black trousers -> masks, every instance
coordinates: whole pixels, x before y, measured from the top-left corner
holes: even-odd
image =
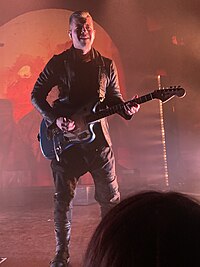
[[[71,229],[72,207],[72,201],[74,197],[76,187],[79,177],[89,171],[93,178],[95,186],[95,198],[100,205],[102,217],[115,205],[120,201],[120,194],[118,190],[118,185],[115,170],[115,161],[112,149],[111,147],[107,146],[96,147],[88,144],[87,146],[74,146],[63,153],[59,162],[56,159],[51,162],[55,187],[54,204],[54,221],[55,227],[56,249],[56,258],[64,258],[69,256],[69,246]]]
[[[115,205],[120,201],[120,194],[118,190],[118,185],[115,170],[115,161],[112,148],[108,146],[95,147],[94,144],[89,144],[85,146],[74,146],[63,153],[59,162],[55,158],[51,163],[55,187],[54,204],[54,221],[55,227],[56,253],[55,260],[61,259],[61,260],[69,258],[69,247],[71,231],[72,205],[72,201],[74,197],[76,187],[79,177],[89,171],[93,178],[95,186],[95,198],[100,205],[101,209],[101,215],[102,217]]]
[[[58,201],[65,202],[68,210],[71,202],[74,197],[76,187],[79,177],[86,173],[86,172],[90,172],[93,178],[95,187],[95,199],[99,204],[101,208],[101,216],[104,216],[110,208],[117,204],[120,200],[120,194],[118,188],[118,186],[115,169],[115,160],[113,152],[111,147],[105,146],[97,147],[91,144],[88,144],[84,146],[78,145],[79,146],[74,146],[63,152],[62,156],[59,162],[57,160],[53,160],[51,163],[55,187],[55,200]]]

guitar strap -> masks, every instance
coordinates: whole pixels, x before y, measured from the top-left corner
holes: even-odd
[[[106,91],[107,75],[108,77],[107,72],[105,67],[105,63],[101,55],[100,54],[101,53],[97,53],[100,55],[98,55],[97,59],[98,63],[98,77],[99,87],[98,89],[99,99],[101,103],[105,98]]]

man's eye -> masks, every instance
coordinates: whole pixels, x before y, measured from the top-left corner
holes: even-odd
[[[89,31],[90,30],[93,28],[89,25],[86,25],[86,27]]]
[[[79,32],[80,30],[81,32],[83,27],[80,25],[81,26],[77,26],[75,29],[75,31]],[[86,26],[87,31],[91,31],[92,29],[92,27],[90,26]]]

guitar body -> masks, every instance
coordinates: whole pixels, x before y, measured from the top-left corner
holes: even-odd
[[[47,129],[46,125],[43,119],[40,128],[40,144],[41,150],[44,156],[49,159],[53,159],[56,158],[59,162],[59,157],[63,151],[74,145],[88,143],[92,142],[95,138],[95,134],[93,130],[94,124],[101,119],[109,116],[123,110],[125,105],[130,107],[137,103],[137,104],[141,104],[154,99],[159,99],[164,103],[169,100],[174,96],[183,97],[185,96],[185,90],[179,86],[178,87],[174,86],[169,88],[156,90],[146,95],[127,101],[128,102],[118,104],[111,107],[107,107],[103,109],[97,109],[99,102],[95,104],[90,104],[83,107],[77,112],[74,113],[70,111],[70,119],[75,122],[76,127],[73,131],[67,132],[63,132],[58,128],[52,130],[52,139],[48,138]],[[63,117],[67,117],[64,113]]]
[[[44,119],[43,119],[40,125],[39,135],[40,147],[42,153],[44,157],[48,158],[46,159],[51,159],[55,158],[55,154],[54,149],[53,140],[48,138],[47,135],[47,127]]]
[[[40,126],[40,130],[39,134],[40,138],[40,147],[43,155],[48,159],[54,159],[55,157],[59,157],[63,151],[76,144],[81,144],[88,143],[92,142],[95,138],[95,134],[93,130],[93,129],[95,122],[87,123],[86,122],[86,117],[96,110],[98,103],[94,105],[90,104],[82,108],[77,112],[71,116],[71,120],[75,121],[76,128],[72,131],[64,133],[59,129],[58,128],[54,130],[53,137],[51,138],[48,137],[47,127],[44,118],[42,121]]]

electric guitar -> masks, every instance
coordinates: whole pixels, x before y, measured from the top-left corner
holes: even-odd
[[[185,95],[185,90],[179,86],[178,87],[174,86],[169,88],[156,90],[151,93],[142,96],[128,101],[124,103],[122,103],[103,109],[98,110],[98,103],[94,104],[94,103],[83,107],[72,115],[70,119],[74,121],[76,126],[74,130],[69,132],[64,132],[57,127],[53,130],[52,134],[52,138],[49,138],[47,132],[47,128],[44,118],[41,123],[39,135],[40,143],[40,147],[43,154],[47,159],[52,159],[56,158],[59,162],[59,158],[63,151],[76,144],[91,143],[95,138],[95,134],[93,130],[94,124],[101,119],[109,116],[123,110],[124,106],[127,105],[130,107],[136,103],[141,104],[154,99],[159,99],[164,103],[170,99],[175,96],[182,97]]]

